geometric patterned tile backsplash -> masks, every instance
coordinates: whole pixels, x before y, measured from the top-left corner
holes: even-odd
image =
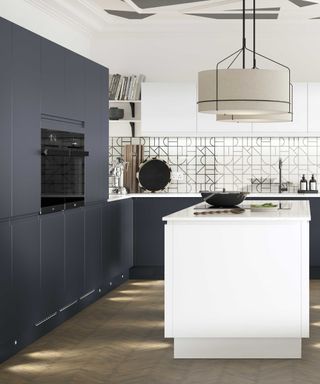
[[[278,162],[280,157],[283,161],[282,173],[284,182],[288,182],[289,191],[296,192],[302,173],[309,179],[313,173],[318,181],[320,177],[320,138],[316,137],[309,138],[297,137],[236,137],[232,138],[210,137],[185,137],[143,137],[139,138],[125,137],[110,137],[109,158],[110,166],[115,158],[122,155],[124,146],[128,144],[144,144],[144,159],[155,157],[160,158],[168,162],[174,172],[179,172],[182,176],[182,180],[173,180],[167,188],[168,192],[197,192],[201,190],[239,190],[253,192],[272,192],[278,190]]]

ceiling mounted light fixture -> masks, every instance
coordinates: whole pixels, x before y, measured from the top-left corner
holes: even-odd
[[[256,9],[255,0],[253,0],[253,48],[252,50],[246,46],[246,11],[245,0],[243,0],[243,5],[242,24],[243,30],[242,47],[219,62],[214,69],[199,72],[198,77],[198,112],[218,114],[218,120],[246,122],[251,121],[261,122],[272,121],[292,121],[292,86],[290,80],[290,71],[289,67],[256,52]],[[277,69],[262,69],[257,67],[256,57],[264,59],[280,68]],[[242,68],[231,68],[231,67],[242,53]],[[252,53],[252,66],[246,68],[246,52]],[[225,69],[221,69],[221,65],[229,63]]]

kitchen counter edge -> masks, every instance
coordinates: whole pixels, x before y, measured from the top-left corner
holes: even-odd
[[[110,195],[107,201],[110,202],[128,199],[133,198],[189,198],[194,198],[201,197],[201,193],[171,193],[161,192],[159,193],[133,193],[125,195]],[[299,193],[250,193],[246,198],[280,198],[278,197],[285,198],[320,198],[320,193],[309,193],[305,194]]]

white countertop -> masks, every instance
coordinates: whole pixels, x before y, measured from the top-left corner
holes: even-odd
[[[289,221],[311,221],[310,206],[309,201],[303,200],[289,200],[282,203],[283,208],[291,207],[288,209],[279,209],[275,211],[251,212],[248,202],[241,203],[240,207],[247,208],[242,214],[224,213],[209,215],[194,215],[194,212],[200,212],[204,210],[194,209],[204,204],[202,203],[196,205],[179,211],[164,217],[163,220],[168,222],[173,221],[189,221],[200,222],[227,221],[258,221],[263,220],[272,221],[276,220]],[[259,201],[259,203],[263,204],[263,201]],[[278,204],[282,202],[274,202]]]
[[[174,198],[179,197],[186,198],[201,197],[201,193],[171,193],[165,192],[151,193],[145,192],[147,193],[133,193],[125,195],[109,195],[108,202],[116,201],[121,200],[132,198]],[[310,193],[306,194],[296,193],[250,193],[247,197],[247,199],[259,197],[260,198],[275,198],[273,197],[290,198],[295,197],[318,198],[320,197],[320,193]]]

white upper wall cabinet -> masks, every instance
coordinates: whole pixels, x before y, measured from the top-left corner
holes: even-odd
[[[316,135],[319,136],[320,132],[320,83],[309,83],[308,86],[308,134],[312,136]]]
[[[320,136],[320,83],[294,83],[294,89],[293,122],[287,123],[257,123],[253,124],[243,123],[224,123],[216,121],[215,115],[200,113],[197,112],[196,95],[196,83],[147,83],[142,84],[141,119],[141,131],[137,130],[137,135],[142,136],[205,136],[209,137],[220,136],[313,136]]]
[[[147,82],[142,84],[141,105],[141,136],[194,136],[196,128],[196,87],[195,83],[157,83]]]
[[[293,121],[286,123],[254,123],[252,133],[255,136],[277,136],[281,135],[292,136],[306,136],[308,132],[308,83],[294,83],[293,86]]]

